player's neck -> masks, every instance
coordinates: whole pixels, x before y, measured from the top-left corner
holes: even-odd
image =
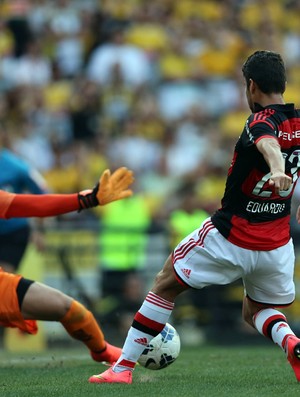
[[[258,103],[263,107],[276,104],[285,104],[282,94],[274,94],[276,93],[268,95],[264,94],[260,95],[256,102]]]

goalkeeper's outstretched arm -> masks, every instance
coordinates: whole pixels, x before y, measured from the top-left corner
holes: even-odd
[[[0,218],[25,217],[45,217],[56,216],[78,210],[79,211],[105,204],[128,197],[132,196],[132,190],[128,188],[134,181],[133,172],[125,167],[121,167],[111,174],[109,170],[105,170],[100,177],[99,181],[93,189],[85,190],[78,193],[70,194],[45,194],[41,195],[27,194],[16,194],[3,191],[0,191]]]

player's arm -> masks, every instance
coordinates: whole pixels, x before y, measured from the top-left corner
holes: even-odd
[[[280,146],[277,140],[271,137],[260,138],[256,143],[256,147],[262,154],[265,160],[270,168],[271,176],[269,180],[269,184],[274,187],[275,193],[278,194],[282,190],[288,190],[292,182],[292,178],[285,174],[285,165]]]
[[[81,210],[107,204],[113,201],[119,200],[128,197],[132,195],[132,190],[127,188],[134,182],[133,172],[124,167],[120,167],[112,175],[109,170],[105,170],[101,176],[99,181],[93,189],[87,190],[74,194],[46,194],[42,195],[26,194],[14,194],[1,191],[0,197],[0,217],[4,218],[21,217],[46,217],[59,215],[78,210]]]

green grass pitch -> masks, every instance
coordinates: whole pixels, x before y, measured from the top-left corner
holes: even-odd
[[[183,348],[177,361],[167,368],[159,371],[152,371],[140,367],[136,368],[132,385],[100,385],[90,384],[86,381],[90,375],[101,372],[107,368],[103,365],[91,361],[86,350],[70,349],[50,350],[44,353],[34,354],[15,354],[2,352],[0,366],[0,395],[4,397],[92,397],[96,396],[115,397],[170,397],[242,397],[272,397],[295,396],[300,394],[300,386],[297,382],[293,372],[281,350],[270,343],[270,346],[236,346],[232,347],[216,346],[202,346],[190,348]]]

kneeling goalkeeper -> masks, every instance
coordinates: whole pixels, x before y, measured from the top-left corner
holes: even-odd
[[[36,320],[49,321],[57,321],[62,324],[71,337],[84,343],[90,351],[92,358],[99,362],[105,361],[111,363],[115,362],[121,354],[121,349],[107,343],[103,334],[92,313],[85,308],[82,304],[65,294],[44,284],[30,280],[18,275],[5,272],[0,267],[0,293],[2,297],[0,301],[0,325],[6,327],[16,327],[25,332],[32,334],[36,334],[38,330]],[[112,174],[106,169],[101,176],[98,184],[92,189],[73,194],[49,194],[39,195],[10,193],[0,190],[0,218],[23,217],[46,217],[59,215],[73,211],[86,209],[102,205],[131,196],[132,192],[128,187],[134,182],[133,172],[122,166]]]

